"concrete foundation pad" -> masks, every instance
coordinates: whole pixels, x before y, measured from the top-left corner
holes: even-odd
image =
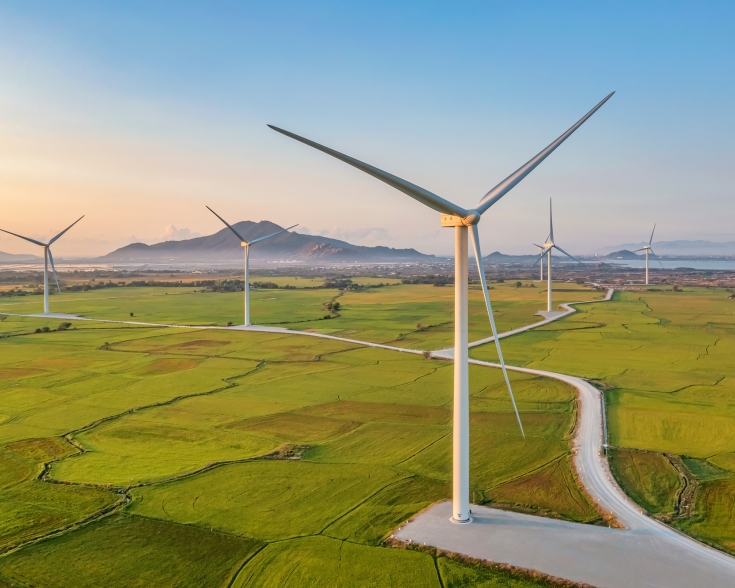
[[[580,524],[488,508],[475,505],[471,506],[473,524],[457,525],[450,522],[452,511],[451,502],[442,502],[428,509],[393,535],[399,540],[434,546],[443,550],[497,563],[503,563],[602,588],[631,588],[635,587],[688,588],[699,586],[711,588],[732,588],[735,584],[735,559],[706,548],[697,554],[677,541],[649,530],[625,530]]]

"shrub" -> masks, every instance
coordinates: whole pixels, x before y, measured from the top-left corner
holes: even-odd
[[[60,331],[62,331],[66,330],[73,325],[69,322],[63,322],[58,326],[57,330]]]

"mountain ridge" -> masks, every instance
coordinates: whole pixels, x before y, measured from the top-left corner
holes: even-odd
[[[413,249],[397,249],[381,246],[370,247],[354,245],[347,242],[326,237],[302,234],[295,231],[288,231],[253,245],[250,251],[250,258],[256,260],[316,260],[348,262],[409,261],[435,261],[435,256],[421,253]],[[115,250],[96,259],[100,261],[130,262],[167,260],[172,261],[228,260],[242,258],[242,248],[239,239],[226,227],[211,235],[176,241],[167,241],[155,244],[133,243]],[[245,239],[250,241],[281,230],[280,226],[269,221],[241,221],[231,226]]]
[[[40,261],[44,258],[34,255],[30,254],[13,254],[0,251],[0,262],[11,262]]]

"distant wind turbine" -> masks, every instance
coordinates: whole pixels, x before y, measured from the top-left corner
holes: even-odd
[[[245,326],[250,326],[249,289],[249,250],[250,246],[274,236],[278,235],[291,229],[299,225],[294,225],[265,236],[249,241],[245,240],[236,230],[212,209],[208,206],[205,207],[211,212],[229,228],[238,238],[244,248],[244,307],[244,312]]]
[[[552,312],[552,282],[551,253],[552,249],[556,249],[565,255],[578,262],[581,263],[580,261],[569,254],[555,243],[553,229],[552,203],[550,198],[550,233],[540,255],[539,260],[542,264],[544,254],[548,255],[547,262],[547,276],[548,280],[547,295],[547,312]]]
[[[649,251],[657,260],[663,269],[664,267],[659,258],[652,249],[652,241],[656,226],[655,223],[648,244],[642,248],[635,251],[636,253],[639,251],[645,251],[646,258],[645,273],[645,284],[649,286]]]
[[[539,248],[540,252],[539,254],[540,256],[540,282],[543,282],[544,278],[543,268],[544,266],[543,261],[543,257],[544,246],[540,245],[534,243],[533,245],[538,248]],[[545,241],[546,242],[550,239],[548,235]]]
[[[31,238],[20,235],[6,230],[0,229],[0,231],[7,233],[25,240],[44,248],[44,314],[49,314],[49,290],[48,265],[50,261],[58,291],[61,292],[50,247],[57,240],[84,217],[84,215],[68,227],[51,239],[48,243],[44,243]]]
[[[441,214],[441,226],[455,228],[455,305],[453,435],[453,521],[459,523],[471,523],[469,508],[469,456],[468,327],[468,231],[471,238],[491,327],[494,336],[499,359],[521,431],[522,427],[506,370],[497,334],[481,256],[478,224],[483,214],[529,174],[611,97],[612,92],[600,102],[574,125],[542,151],[491,190],[482,198],[474,209],[466,209],[414,184],[375,167],[305,138],[274,126],[268,125],[273,130],[325,153],[366,173],[404,193]],[[384,213],[392,214],[390,209]]]

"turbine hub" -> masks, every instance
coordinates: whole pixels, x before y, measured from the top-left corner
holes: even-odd
[[[479,212],[475,210],[470,210],[468,215],[464,217],[456,216],[458,215],[441,214],[441,226],[444,227],[471,226],[478,224],[480,220],[481,216]]]

